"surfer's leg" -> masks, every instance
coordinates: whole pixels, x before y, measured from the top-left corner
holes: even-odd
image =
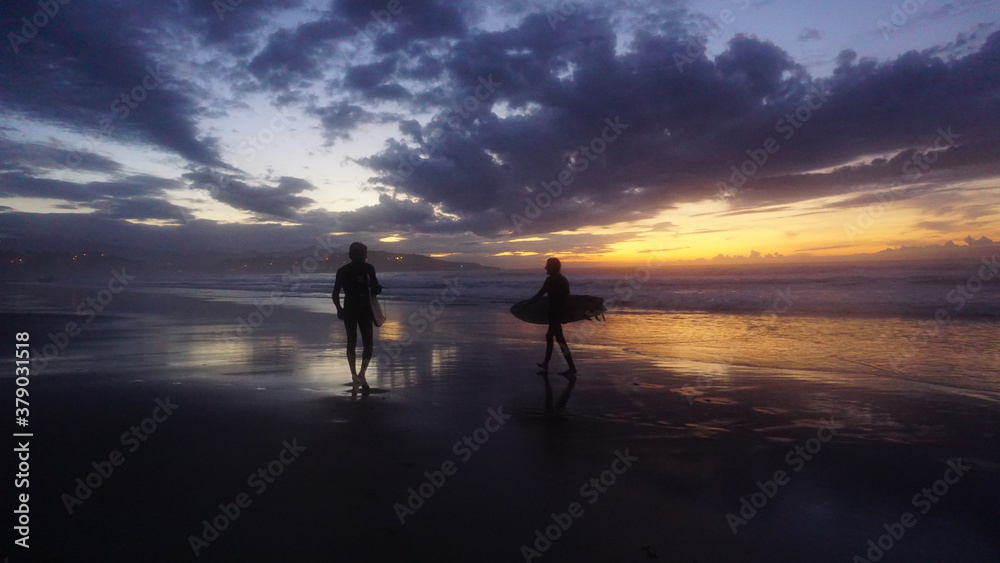
[[[544,370],[547,370],[554,348],[554,343],[555,327],[559,327],[559,324],[554,325],[550,324],[546,336],[546,348],[545,357],[542,363],[537,365]]]
[[[561,350],[565,358],[569,369],[559,374],[568,377],[573,377],[577,372],[567,343],[564,336],[561,325],[556,325],[557,329],[555,334],[555,338],[559,344]]]
[[[365,392],[370,388],[368,383],[365,378],[366,371],[373,353],[373,323],[370,315],[364,315],[359,320],[359,328],[361,332],[363,349],[362,356],[362,363],[359,371],[358,378]]]
[[[356,357],[357,329],[358,325],[356,317],[350,314],[345,314],[344,319],[347,335],[347,357],[352,378],[352,384],[356,388],[358,381],[356,369]]]

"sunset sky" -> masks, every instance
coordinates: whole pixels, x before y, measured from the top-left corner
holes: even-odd
[[[362,239],[373,249],[411,252],[510,267],[535,265],[541,255],[597,264],[641,262],[654,251],[676,260],[710,259],[719,255],[840,256],[1000,235],[1000,0],[840,0],[691,0],[486,3],[442,0],[304,1],[205,0],[53,3],[13,0],[0,6],[0,238],[0,250],[160,248],[185,252],[296,249],[330,233],[344,245]]]

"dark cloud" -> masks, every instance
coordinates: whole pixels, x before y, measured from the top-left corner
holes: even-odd
[[[135,176],[126,178],[120,181],[112,181],[81,183],[55,179],[33,177],[20,172],[0,173],[0,197],[48,198],[80,203],[88,203],[117,198],[146,197],[156,197],[163,196],[164,190],[182,187],[182,182],[146,176]]]
[[[162,16],[173,18],[186,29],[191,29],[197,32],[207,44],[226,49],[238,55],[246,56],[251,53],[256,43],[252,33],[269,23],[275,14],[303,5],[302,0],[270,0],[266,2],[258,2],[231,0],[214,0],[210,2],[199,0],[181,0],[175,3],[163,3],[171,8]],[[143,4],[143,12],[148,12]]]
[[[324,107],[309,109],[310,113],[319,117],[324,135],[330,143],[351,138],[351,132],[361,125],[371,123],[383,123],[395,120],[394,116],[384,113],[376,113],[368,111],[362,107],[345,101],[331,103]]]
[[[201,14],[210,3],[175,4],[159,3],[144,5],[144,10],[128,10],[110,2],[60,4],[60,11],[28,41],[4,42],[4,64],[0,66],[0,98],[6,111],[26,117],[67,127],[92,138],[125,142],[140,140],[174,152],[187,159],[204,164],[221,165],[216,144],[200,134],[196,124],[199,113],[198,103],[187,93],[185,84],[170,74],[170,67],[152,55],[160,49],[161,36],[157,29],[181,24],[189,9]],[[0,30],[23,30],[22,17],[39,11],[37,2],[14,0],[0,6]],[[209,34],[215,26],[206,24]],[[246,8],[248,16],[254,9]]]
[[[398,60],[396,57],[386,57],[380,61],[374,63],[349,67],[346,72],[343,82],[346,87],[360,93],[369,100],[401,100],[411,97],[411,93],[397,83],[388,82],[394,74]]]
[[[953,174],[955,179],[979,177],[996,172],[996,132],[1000,116],[992,93],[1000,73],[1000,34],[994,34],[976,53],[948,62],[927,53],[911,52],[883,64],[844,52],[832,78],[814,79],[784,51],[767,41],[738,35],[718,57],[688,56],[686,38],[639,33],[627,52],[614,53],[615,36],[605,21],[582,15],[565,21],[554,35],[543,16],[529,16],[517,27],[502,32],[481,34],[461,40],[444,64],[455,80],[450,102],[472,94],[481,77],[491,76],[502,84],[465,116],[448,109],[420,130],[411,122],[401,127],[405,140],[391,140],[383,151],[360,161],[378,174],[377,184],[433,204],[476,225],[476,234],[510,230],[512,214],[522,214],[542,193],[572,161],[582,166],[584,149],[592,143],[604,153],[587,158],[588,169],[572,174],[572,182],[524,232],[543,232],[645,217],[673,203],[712,197],[719,183],[731,179],[731,168],[762,152],[765,139],[773,138],[779,150],[757,169],[740,189],[743,203],[790,202],[912,181],[917,177],[902,167],[919,155],[936,154],[935,174]],[[894,157],[823,174],[810,171],[841,165],[860,156],[893,151]],[[609,117],[629,125],[613,143],[598,140]],[[950,127],[959,137],[955,147],[933,145],[940,129]],[[498,103],[514,114],[498,114]]]
[[[140,197],[127,199],[101,200],[93,205],[99,216],[117,219],[150,220],[150,219],[175,221],[179,222],[188,220],[189,214],[186,209],[170,203],[164,200],[150,197]]]
[[[346,21],[327,16],[321,19],[303,24],[293,30],[281,29],[270,36],[266,45],[249,63],[248,70],[259,80],[271,89],[282,90],[306,86],[312,81],[322,79],[323,75],[320,58],[328,53],[336,40],[355,33]]]
[[[399,230],[421,232],[447,231],[444,221],[438,221],[434,210],[430,204],[408,200],[395,199],[383,193],[379,198],[378,204],[367,206],[351,211],[335,213],[317,212],[303,217],[305,221],[328,225],[338,231],[349,232],[386,232]]]
[[[444,64],[437,58],[428,54],[420,54],[404,63],[403,68],[399,71],[399,76],[409,79],[421,81],[429,81],[438,78],[445,70]]]
[[[466,28],[458,7],[434,0],[408,0],[404,2],[387,2],[383,0],[345,0],[333,2],[331,8],[314,20],[303,23],[294,28],[278,30],[270,35],[265,46],[249,62],[248,69],[266,88],[287,93],[294,88],[302,88],[323,77],[326,64],[331,57],[344,55],[338,49],[347,43],[354,44],[370,39],[375,42],[377,53],[390,53],[407,50],[414,42],[431,42],[437,39],[464,35]],[[398,83],[388,82],[398,57],[389,56],[379,62],[350,67],[344,80],[347,87],[357,90],[374,100],[396,100],[410,97],[410,93]],[[414,54],[412,61],[401,71],[401,75],[411,79],[428,80],[439,76],[443,70],[441,63],[433,56]]]
[[[336,13],[351,22],[358,32],[375,39],[377,51],[383,53],[396,51],[404,48],[414,41],[434,39],[444,37],[459,37],[465,34],[466,28],[459,3],[436,0],[409,0],[393,2],[382,0],[338,0],[335,4]]]
[[[179,221],[186,220],[188,210],[164,200],[165,190],[183,188],[182,182],[148,176],[133,176],[114,181],[100,181],[81,183],[28,176],[20,172],[0,173],[0,197],[46,198],[70,202],[54,205],[58,208],[75,211],[92,212],[97,216],[113,219],[154,219]]]
[[[924,55],[953,59],[971,54],[975,52],[996,26],[996,22],[980,22],[974,26],[970,31],[958,34],[955,40],[928,48],[922,51]]]
[[[292,177],[281,177],[275,186],[252,186],[241,180],[233,177],[220,175],[209,171],[199,171],[185,174],[184,178],[191,182],[191,188],[207,189],[214,199],[237,209],[284,219],[294,219],[298,217],[303,208],[316,202],[310,198],[298,195],[306,191],[314,190],[315,186],[304,180]]]
[[[430,0],[410,0],[404,3],[405,9],[398,15],[391,32],[378,38],[376,45],[378,52],[391,52],[402,49],[416,41],[444,38],[458,38],[464,36],[467,30],[458,3]]]
[[[874,198],[872,192],[887,192],[881,197],[896,200],[910,199],[944,187],[953,182],[980,177],[991,177],[1000,174],[1000,144],[979,138],[966,141],[962,145],[952,146],[942,139],[955,135],[955,143],[964,138],[953,130],[928,131],[923,138],[914,141],[920,148],[904,149],[887,158],[876,158],[867,163],[838,167],[827,173],[787,174],[768,177],[766,182],[755,182],[752,189],[738,191],[734,203],[752,208],[762,205],[773,205],[829,195],[863,192],[856,196],[836,202],[826,204],[828,208],[842,207],[847,208],[870,204]]]
[[[31,174],[48,170],[66,170],[71,168],[75,170],[104,173],[115,173],[121,170],[121,165],[117,162],[101,155],[85,151],[73,151],[36,143],[16,143],[0,136],[0,171],[19,171],[26,174]]]

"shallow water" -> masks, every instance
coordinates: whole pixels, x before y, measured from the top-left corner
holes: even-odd
[[[697,362],[703,374],[731,365],[777,370],[799,370],[829,379],[861,374],[1000,396],[999,292],[992,279],[969,285],[968,280],[982,270],[982,262],[865,267],[805,266],[779,268],[568,270],[574,293],[604,296],[610,306],[606,322],[579,322],[564,326],[570,346],[600,354],[613,349],[656,361]],[[121,363],[131,356],[141,365],[143,354],[164,358],[165,364],[182,368],[239,364],[288,366],[284,373],[317,373],[336,369],[343,335],[329,298],[333,274],[319,273],[296,278],[270,275],[190,278],[181,280],[140,279],[106,308],[88,329],[96,356],[118,349],[116,340],[138,335],[139,326],[156,334],[118,357]],[[507,313],[508,304],[532,295],[545,277],[541,271],[487,271],[455,273],[387,273],[379,278],[386,289],[382,300],[390,320],[378,331],[378,356],[413,347],[404,342],[423,340],[434,351],[433,366],[455,361],[456,347],[501,340],[531,347],[541,340],[545,327],[521,323]],[[37,315],[63,315],[81,321],[80,304],[100,288],[44,284],[9,284],[0,300],[3,312]],[[270,310],[281,313],[267,318],[255,338],[236,338],[241,321]],[[289,329],[303,313],[319,313],[325,321],[304,342],[299,331]],[[235,305],[239,312],[228,326],[210,315],[213,307],[227,310]],[[959,284],[979,288],[960,308],[952,293]],[[456,300],[440,301],[447,282],[459,289]],[[67,361],[87,358],[87,354],[63,357],[62,369]],[[301,361],[302,349],[311,350],[311,363]],[[177,324],[178,315],[193,322]],[[934,319],[942,309],[948,317]]]

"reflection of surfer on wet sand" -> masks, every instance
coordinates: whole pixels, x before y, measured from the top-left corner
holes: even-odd
[[[576,376],[569,376],[569,382],[567,386],[560,395],[558,403],[554,403],[553,398],[552,386],[546,371],[540,371],[539,374],[543,377],[545,389],[545,401],[546,411],[550,413],[560,413],[564,411],[570,395],[576,383]]]
[[[553,340],[557,341],[568,365],[568,369],[560,374],[574,380],[577,372],[562,330],[562,321],[566,312],[566,305],[570,292],[568,280],[560,273],[561,263],[557,258],[549,258],[546,262],[545,269],[548,276],[539,292],[528,301],[527,305],[536,302],[547,293],[549,297],[548,304],[548,330],[546,334],[546,350],[544,362],[537,364],[546,375],[554,347]]]

